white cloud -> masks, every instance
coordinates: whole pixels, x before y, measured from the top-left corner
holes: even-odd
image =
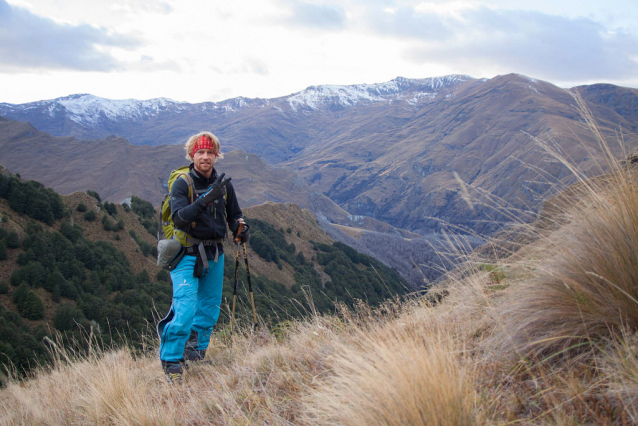
[[[10,69],[7,61],[18,59],[23,41],[11,40],[5,43],[6,53],[0,52],[3,93],[2,102],[25,102],[44,98],[43,93],[61,95],[83,92],[114,98],[134,98],[169,97],[178,100],[197,102],[224,97],[275,97],[287,95],[311,85],[369,83],[386,81],[398,76],[419,78],[456,73],[485,77],[515,72],[559,83],[607,82],[638,86],[638,75],[636,71],[638,12],[621,0],[606,0],[604,7],[597,2],[585,0],[542,0],[513,2],[508,0],[245,0],[239,2],[212,2],[208,0],[170,0],[155,2],[144,0],[85,0],[81,2],[66,0],[7,0],[14,5],[20,2],[31,9],[19,9],[45,20],[56,29],[86,29],[89,35],[70,42],[78,44],[72,49],[53,50],[38,73],[26,74],[24,61]],[[32,42],[30,52],[37,52],[46,41]]]
[[[6,72],[17,72],[21,70],[56,69],[73,69],[87,71],[109,71],[121,68],[122,64],[109,53],[109,48],[117,47],[130,50],[140,45],[141,41],[136,37],[110,31],[104,28],[97,28],[86,24],[76,25],[59,24],[50,19],[36,15],[26,9],[9,5],[6,1],[0,0],[0,20],[2,27],[0,34],[0,69]]]
[[[451,16],[457,19],[463,19],[462,13],[468,10],[478,9],[480,5],[477,1],[450,1],[445,3],[437,2],[424,2],[419,4],[414,7],[415,11],[426,15],[431,14],[445,16]]]
[[[347,19],[345,11],[341,6],[332,4],[322,4],[304,0],[283,0],[282,3],[287,7],[287,17],[275,20],[278,23],[315,29],[330,30],[339,30],[345,28]]]
[[[546,79],[563,81],[586,79],[625,79],[638,74],[638,36],[622,31],[611,31],[594,21],[582,18],[576,19],[548,15],[537,12],[492,10],[487,7],[464,12],[461,20],[446,20],[444,24],[451,35],[431,44],[429,39],[406,50],[406,57],[418,63],[441,63],[469,71],[473,68],[489,69],[493,72],[506,72],[510,70]]]

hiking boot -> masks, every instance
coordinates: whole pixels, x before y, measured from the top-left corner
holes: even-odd
[[[197,349],[198,341],[198,333],[191,329],[191,333],[185,345],[184,358],[187,362],[199,362],[204,360],[206,352],[206,349]],[[188,365],[185,366],[188,367]]]
[[[178,385],[182,383],[183,367],[182,362],[174,362],[161,360],[162,369],[166,375],[167,379],[170,384]]]
[[[199,350],[187,347],[186,346],[184,353],[184,357],[186,361],[190,361],[191,362],[196,361],[200,361],[204,360],[207,349],[203,349]]]

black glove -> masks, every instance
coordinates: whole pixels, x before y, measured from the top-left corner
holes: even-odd
[[[241,233],[240,232],[238,236],[236,230],[233,234],[235,239],[235,242],[238,237],[240,243],[244,243],[248,242],[249,238],[249,225],[244,222],[243,225]],[[239,229],[239,228],[240,227],[236,228]]]
[[[224,179],[225,173],[220,174],[222,175],[218,175],[217,179],[210,185],[206,193],[203,194],[199,199],[204,205],[208,205],[217,199],[223,197],[226,192],[226,185],[231,179],[231,177]]]

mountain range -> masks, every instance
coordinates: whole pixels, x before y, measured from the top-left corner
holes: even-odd
[[[424,79],[397,78],[386,83],[345,86],[313,86],[289,96],[272,99],[237,98],[215,103],[188,104],[165,99],[112,101],[85,94],[20,105],[0,104],[0,115],[34,125],[19,132],[24,137],[34,137],[36,129],[62,138],[58,143],[70,146],[85,146],[94,155],[94,161],[82,161],[77,148],[61,149],[58,158],[63,170],[46,171],[52,166],[40,154],[55,155],[34,140],[30,156],[40,165],[29,178],[46,173],[46,182],[64,194],[69,179],[63,176],[57,184],[53,174],[69,175],[71,164],[78,179],[93,179],[108,200],[119,201],[135,193],[158,204],[169,169],[184,161],[180,145],[189,134],[208,128],[221,138],[223,150],[229,153],[225,161],[235,177],[246,172],[249,185],[242,185],[245,201],[253,205],[265,200],[294,202],[294,188],[312,199],[300,204],[333,221],[336,216],[371,217],[396,227],[425,234],[440,231],[443,223],[482,233],[494,232],[504,223],[534,214],[546,196],[570,181],[572,173],[546,149],[548,144],[568,158],[583,175],[594,175],[605,169],[605,161],[593,132],[585,126],[574,99],[579,95],[594,116],[603,136],[609,140],[616,158],[636,146],[638,133],[638,90],[603,84],[564,89],[552,84],[516,74],[480,79],[457,75]],[[3,153],[0,164],[22,174],[28,171],[20,163],[26,152],[16,155]],[[1,148],[21,141],[0,130]],[[270,187],[264,187],[262,174],[271,174]],[[614,143],[620,131],[624,137],[624,148]],[[313,210],[312,202],[332,207]],[[73,142],[68,136],[89,140],[94,142]],[[74,190],[84,189],[78,182]],[[238,149],[248,154],[229,152]]]
[[[449,76],[440,78],[418,79],[397,78],[387,83],[346,86],[313,86],[289,96],[272,99],[250,99],[241,97],[215,103],[211,102],[192,104],[161,98],[143,101],[133,100],[109,100],[86,94],[80,94],[49,100],[17,105],[0,103],[0,116],[31,123],[38,129],[55,136],[74,136],[80,139],[99,139],[114,135],[126,138],[133,145],[155,145],[180,144],[197,129],[212,127],[228,150],[239,149],[256,153],[270,163],[276,163],[289,158],[312,142],[314,129],[319,132],[325,127],[319,117],[331,119],[331,113],[345,112],[366,107],[398,103],[410,109],[414,109],[431,102],[438,97],[447,96],[454,87],[477,81],[466,76]]]

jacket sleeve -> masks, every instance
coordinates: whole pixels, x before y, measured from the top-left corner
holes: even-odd
[[[170,203],[171,213],[175,226],[181,230],[186,231],[191,223],[197,220],[206,209],[206,205],[197,198],[191,205],[188,193],[188,184],[183,178],[179,178],[172,184]]]
[[[242,217],[242,212],[239,206],[235,192],[234,188],[230,182],[227,185],[226,215],[229,228],[233,234],[235,234],[239,225],[237,220]]]

